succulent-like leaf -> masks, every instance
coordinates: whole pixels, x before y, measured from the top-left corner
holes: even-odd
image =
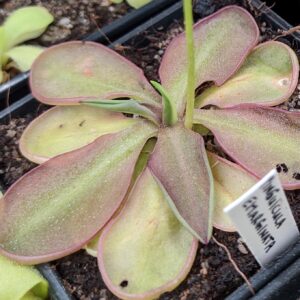
[[[0,255],[0,279],[1,283],[0,288],[0,299],[7,300],[37,300],[48,299],[48,283],[33,267],[21,265],[14,262]]]
[[[137,9],[147,4],[153,0],[127,0],[128,4],[134,8]]]
[[[242,66],[233,77],[232,77],[220,87],[213,86],[205,90],[196,100],[196,107],[202,107],[209,104],[221,107],[228,107],[244,103],[256,103],[268,106],[278,105],[288,99],[293,92],[298,82],[299,64],[297,57],[293,50],[285,44],[274,41],[270,41],[257,46],[250,54]]]
[[[251,49],[256,45],[259,33],[255,21],[247,11],[237,6],[228,6],[205,18],[194,25],[195,54],[196,82],[198,86],[207,81],[214,81],[218,86],[223,84],[241,65]],[[182,115],[185,107],[185,99],[187,83],[187,59],[185,37],[183,33],[172,41],[168,47],[162,61],[159,71],[162,84],[168,91],[172,99],[176,104],[179,114]]]
[[[100,100],[96,99],[98,100],[86,101],[82,102],[82,104],[85,104],[91,106],[100,108],[111,111],[131,114],[138,115],[144,117],[157,125],[161,124],[160,123],[160,117],[157,115],[155,113],[145,106],[136,101],[131,99],[111,100]]]
[[[117,133],[104,135],[85,147],[61,155],[51,159],[25,175],[9,189],[0,205],[0,250],[7,256],[24,263],[38,263],[59,258],[80,249],[105,225],[120,205],[128,189],[137,159],[147,139],[156,134],[156,127],[145,121],[140,121],[136,125]]]
[[[194,119],[195,123],[200,123],[209,128],[213,133],[221,146],[233,159],[256,177],[260,178],[267,174],[271,169],[276,168],[280,171],[279,175],[282,183],[285,189],[295,189],[300,188],[300,162],[299,158],[300,140],[300,113],[287,111],[256,105],[241,105],[236,107],[216,110],[195,110]]]
[[[170,206],[181,222],[200,240],[206,244],[209,240],[211,235],[213,203],[213,181],[205,150],[203,138],[199,135],[190,130],[186,129],[181,123],[175,126],[162,129],[158,135],[158,140],[150,159],[149,166],[161,186],[169,197],[165,196],[169,201]]]
[[[89,42],[84,42],[74,41],[51,47],[43,52],[33,64],[30,78],[31,88],[34,95],[37,99],[45,103],[52,104],[78,104],[79,101],[90,100],[94,98],[105,100],[123,97],[127,97],[152,106],[159,107],[160,96],[159,96],[145,78],[142,70],[126,59],[110,49],[100,44]]]
[[[5,53],[13,62],[13,66],[19,70],[23,72],[30,70],[31,66],[34,61],[44,50],[44,48],[35,46],[24,45],[22,46],[14,47]]]
[[[93,107],[83,106],[57,106],[47,111],[30,123],[24,132],[20,140],[20,149],[22,154],[30,160],[36,163],[42,163],[53,157],[79,148],[92,142],[97,138],[103,135],[120,131],[136,124],[139,120],[131,118],[127,118],[121,114],[108,111]]]
[[[53,22],[53,17],[46,8],[38,6],[30,6],[15,10],[6,20],[3,26],[5,31],[5,38],[6,46],[5,44],[7,50],[23,42],[37,37],[41,35],[45,31],[49,24]]]
[[[114,294],[123,299],[154,299],[164,292],[172,290],[185,278],[191,267],[194,260],[197,248],[197,241],[178,221],[164,198],[164,194],[148,169],[145,169],[131,192],[121,213],[106,226],[100,238],[98,261],[103,280]]]
[[[214,180],[214,201],[215,205],[213,219],[213,225],[217,228],[226,231],[237,231],[227,215],[222,211],[225,207],[237,199],[257,182],[257,178],[247,172],[238,165],[208,151],[208,157],[212,172]]]
[[[157,91],[159,91],[162,96],[163,108],[163,124],[165,124],[167,126],[171,126],[175,124],[178,120],[176,107],[172,101],[166,90],[159,83],[155,81],[151,81],[151,84],[155,87]]]

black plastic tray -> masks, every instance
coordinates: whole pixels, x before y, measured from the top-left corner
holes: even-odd
[[[274,263],[270,268],[258,271],[250,280],[257,294],[252,299],[289,300],[294,300],[300,297],[300,292],[299,280],[300,274],[300,240],[295,246],[291,248],[278,259]],[[138,27],[116,40],[113,44],[121,44],[126,45],[139,34],[149,29],[164,26],[171,23],[174,19],[182,18],[182,5],[179,1]],[[6,109],[0,112],[0,122],[7,122],[12,117],[21,116],[37,108],[38,102],[29,94]],[[69,296],[61,285],[60,280],[47,264],[44,264],[41,270],[43,274],[49,281],[52,288],[52,297],[57,300],[69,300],[71,296]],[[236,300],[248,299],[252,297],[247,285],[243,285],[225,299]],[[280,24],[276,18],[276,14],[270,14],[268,9],[268,14],[262,13],[263,20],[275,28],[285,29]],[[252,3],[257,8],[261,5],[261,1],[253,0]]]
[[[103,44],[107,44],[124,34],[136,26],[178,1],[179,0],[154,0],[140,9],[130,10],[127,14],[122,17],[103,27],[101,31],[97,30],[90,34],[83,37],[82,40],[86,40],[98,42]],[[0,109],[2,109],[12,102],[17,98],[18,99],[30,92],[29,91],[28,82],[29,72],[25,72],[19,74],[12,79],[0,85]]]

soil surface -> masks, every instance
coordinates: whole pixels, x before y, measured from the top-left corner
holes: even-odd
[[[223,299],[238,287],[244,283],[229,261],[225,251],[211,241],[207,246],[200,245],[195,262],[191,271],[184,282],[174,291],[161,296],[160,300],[168,300]],[[76,299],[85,300],[90,299],[112,300],[117,299],[105,286],[99,273],[96,259],[88,255],[83,250],[52,263],[52,268],[60,274],[67,289]],[[151,30],[134,39],[129,45],[118,46],[117,50],[145,70],[145,74],[150,79],[158,80],[157,73],[160,61],[166,47],[172,38],[182,32],[182,25],[179,21],[166,28],[162,27]],[[0,187],[5,190],[23,174],[36,165],[29,162],[21,156],[18,150],[18,142],[22,132],[30,121],[46,107],[40,107],[38,111],[17,119],[12,119],[8,125],[0,125]],[[237,233],[227,233],[214,229],[214,237],[220,242],[227,246],[233,258],[242,271],[249,277],[255,274],[260,268]],[[300,191],[287,192],[288,199],[292,208],[298,226],[300,226]],[[281,107],[289,110],[300,110],[300,85],[290,99]],[[260,21],[260,17],[254,13],[259,23],[262,35],[261,41],[273,38],[278,34],[264,23]],[[216,149],[216,144],[213,137],[206,137],[206,146],[211,149]],[[223,1],[227,4],[235,1]],[[215,9],[221,8],[217,4]]]
[[[54,21],[48,28],[44,34],[35,41],[44,46],[48,46],[69,40],[75,40],[80,39],[87,34],[92,32],[98,28],[101,28],[116,19],[126,14],[130,7],[125,2],[120,4],[113,4],[108,0],[7,0],[0,2],[0,23],[2,23],[9,14],[18,8],[33,5],[44,6],[54,17]]]

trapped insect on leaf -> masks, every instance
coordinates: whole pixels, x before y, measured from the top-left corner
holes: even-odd
[[[43,103],[57,106],[47,111],[29,125],[20,141],[21,152],[32,161],[42,164],[25,175],[7,191],[0,206],[0,241],[2,253],[20,262],[30,264],[50,261],[77,251],[99,234],[98,255],[99,269],[106,284],[113,293],[124,299],[152,299],[174,288],[185,278],[195,258],[198,242],[208,243],[212,233],[212,226],[229,231],[235,230],[222,211],[223,207],[247,190],[256,180],[280,163],[285,163],[289,171],[279,174],[286,189],[300,188],[300,182],[293,174],[300,170],[300,163],[296,154],[300,146],[300,114],[270,107],[288,99],[297,85],[299,68],[296,55],[287,45],[273,41],[257,45],[259,32],[255,21],[248,12],[238,6],[228,6],[195,24],[192,31],[191,2],[185,0],[186,32],[173,39],[165,52],[159,71],[161,83],[149,83],[139,68],[110,49],[91,42],[70,42],[49,48],[39,56],[32,67],[30,82],[33,95]],[[203,137],[192,128],[191,124],[202,124],[212,132],[232,161],[207,152]],[[213,81],[215,85],[195,97],[196,88],[208,81]],[[239,185],[227,178],[228,174],[239,179]],[[134,118],[128,117],[128,113],[139,116]]]

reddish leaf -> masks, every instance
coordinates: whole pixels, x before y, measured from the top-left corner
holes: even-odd
[[[204,146],[204,142],[201,136],[187,129],[180,124],[175,126],[162,129],[159,133],[158,140],[153,153],[150,159],[149,165],[152,172],[168,196],[170,206],[181,222],[200,240],[205,243],[209,241],[211,233],[211,222],[213,206],[212,202],[213,196],[213,181]]]

